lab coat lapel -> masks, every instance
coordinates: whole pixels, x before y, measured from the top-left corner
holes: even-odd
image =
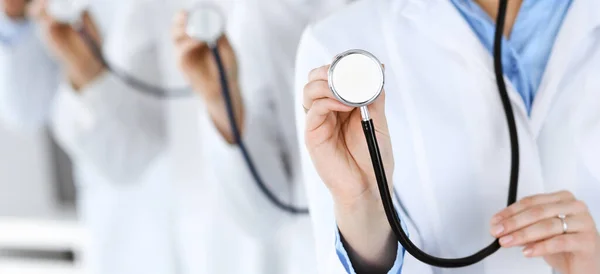
[[[479,39],[454,5],[448,0],[410,0],[403,6],[395,6],[394,8],[400,10],[401,15],[413,21],[414,25],[422,31],[424,35],[434,42],[442,49],[448,51],[474,67],[481,69],[482,73],[489,76],[489,81],[495,81],[495,74],[493,68],[493,57],[490,53],[481,43]],[[521,97],[513,87],[509,83],[508,94],[516,112],[524,117],[528,117],[528,115]],[[490,96],[497,96],[497,93],[492,93],[487,90],[482,89],[482,92],[488,92]],[[439,19],[432,23],[431,17]],[[510,83],[510,79],[505,77],[505,82]],[[444,22],[442,24],[436,22]]]
[[[533,103],[531,117],[531,127],[536,138],[539,135],[547,116],[555,96],[559,89],[560,83],[565,73],[572,69],[577,69],[570,67],[569,63],[572,59],[573,55],[586,37],[595,29],[600,27],[600,15],[597,14],[600,10],[600,1],[594,0],[575,0],[564,20],[563,25],[556,40],[553,51],[547,65],[545,73]]]
[[[477,92],[485,92],[487,96],[491,96],[500,104],[496,89],[489,89],[495,86],[495,76],[493,72],[493,58],[455,8],[449,1],[441,0],[426,0],[424,1],[408,1],[405,5],[393,7],[395,13],[408,20],[408,24],[415,28],[427,39],[435,43],[441,50],[448,52],[445,58],[462,60],[469,71],[477,72],[473,80],[475,84]],[[440,222],[440,203],[435,198],[433,181],[430,177],[431,173],[426,156],[426,144],[421,142],[422,138],[418,120],[415,116],[418,112],[409,92],[403,92],[400,101],[404,103],[401,108],[406,113],[415,151],[415,160],[421,179],[426,210],[429,214],[430,230],[429,234],[439,238],[434,242],[444,242],[439,237],[449,231]],[[517,115],[518,123],[527,127],[527,116],[522,99],[507,79],[510,99]],[[402,64],[401,56],[394,52],[399,49],[402,42],[401,35],[385,35],[389,37],[398,37],[394,39],[390,38],[386,39],[395,42],[389,42],[388,52],[394,64]],[[539,192],[543,187],[539,176],[534,176],[535,180],[525,179],[529,182],[520,187],[520,191],[530,194]],[[395,79],[398,83],[408,82],[402,79],[402,74],[397,73]],[[430,18],[439,18],[443,24],[434,24]],[[395,32],[394,28],[384,29],[384,33]],[[388,20],[390,25],[397,23],[393,17]],[[524,134],[524,139],[529,140],[528,134]],[[539,174],[539,169],[531,173]],[[440,60],[441,64],[447,60]],[[447,31],[449,28],[452,32]]]

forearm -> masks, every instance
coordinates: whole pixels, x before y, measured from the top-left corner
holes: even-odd
[[[341,234],[344,246],[348,254],[357,273],[387,273],[392,267],[395,261],[398,244],[387,221],[385,214],[381,205],[378,201],[370,200],[368,201],[363,201],[352,206],[336,206],[335,211],[336,219],[339,230]]]
[[[165,135],[161,108],[160,103],[153,98],[147,98],[127,86],[110,73],[106,73],[88,85],[82,92],[76,93],[71,85],[65,82],[61,85],[51,113],[52,130],[58,142],[76,161],[92,166],[100,173],[116,182],[126,182],[134,180],[145,172],[163,150],[165,142]]]

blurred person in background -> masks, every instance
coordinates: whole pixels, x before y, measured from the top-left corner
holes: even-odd
[[[241,131],[242,139],[259,174],[266,185],[282,203],[297,208],[306,208],[299,163],[298,143],[296,139],[296,127],[294,123],[293,86],[295,57],[302,30],[310,23],[345,5],[347,0],[308,1],[296,0],[246,0],[236,2],[237,6],[229,13],[226,33],[218,41],[217,46],[225,67],[238,127]],[[293,214],[278,207],[262,192],[251,174],[234,137],[226,109],[216,63],[207,44],[188,36],[185,28],[189,13],[181,12],[174,22],[174,39],[177,47],[179,63],[188,80],[203,100],[207,112],[199,116],[203,124],[202,139],[210,166],[224,195],[222,207],[242,229],[257,239],[272,245],[272,258],[287,256],[288,270],[294,273],[315,273],[316,258],[308,214]]]
[[[36,0],[28,6],[30,17],[26,15],[26,0],[2,0],[4,10],[0,30],[0,117],[18,130],[35,130],[48,125],[59,143],[73,159],[80,220],[90,234],[83,260],[88,273],[128,274],[133,273],[261,273],[274,262],[264,255],[261,244],[240,232],[214,204],[215,198],[210,176],[205,176],[201,157],[189,154],[200,146],[199,140],[192,138],[198,128],[197,105],[193,96],[172,101],[148,95],[128,85],[111,72],[92,52],[72,26],[58,21],[47,10],[48,1]],[[148,0],[92,0],[82,18],[82,25],[101,47],[108,62],[142,80],[157,86],[169,87],[179,85],[170,32],[174,12],[184,6],[184,1]]]
[[[296,108],[300,137],[306,148],[302,150],[302,161],[320,258],[319,273],[420,273],[498,274],[503,273],[542,274],[600,274],[600,238],[597,225],[600,220],[600,36],[600,0],[561,1],[479,0],[366,0],[358,2],[307,28],[300,44],[296,76]],[[465,258],[497,239],[501,248],[493,255],[476,264],[458,268],[439,268],[420,262],[406,252],[409,247],[400,245],[388,222],[361,123],[361,110],[340,103],[329,88],[328,71],[335,55],[355,47],[374,54],[385,66],[385,91],[368,108],[373,121],[386,174],[392,188],[397,190],[397,211],[413,242],[427,253],[444,258]],[[513,162],[519,167],[517,201],[506,208],[508,184]],[[512,107],[518,136],[509,137],[510,111]],[[504,31],[494,23],[505,15]],[[512,142],[518,139],[518,153],[511,152]],[[494,50],[493,44],[502,45],[502,51]],[[520,162],[511,159],[511,154],[518,155]],[[503,40],[495,40],[496,32]]]

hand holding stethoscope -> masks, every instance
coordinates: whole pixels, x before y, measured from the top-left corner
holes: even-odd
[[[391,267],[396,251],[397,243],[382,207],[379,191],[370,155],[361,126],[362,119],[360,109],[341,103],[330,88],[330,65],[312,70],[309,75],[309,81],[305,86],[303,96],[303,105],[306,111],[305,143],[315,166],[321,178],[332,194],[337,224],[346,242],[354,253],[350,256],[372,264],[355,265],[355,269],[381,270],[382,273]],[[499,240],[503,247],[522,247],[525,257],[543,257],[549,265],[561,273],[574,274],[597,274],[600,269],[600,237],[594,222],[584,203],[577,200],[570,192],[543,194],[525,198],[496,214],[491,221],[490,233]],[[383,94],[367,107],[373,122],[387,177],[392,178],[394,163],[389,133],[385,115],[385,99]],[[340,173],[339,169],[349,171]]]
[[[266,184],[244,142],[244,105],[237,77],[237,64],[235,54],[224,31],[226,20],[220,9],[208,4],[200,4],[189,12],[181,12],[176,16],[173,26],[173,36],[177,51],[177,55],[181,68],[195,90],[199,92],[216,127],[227,142],[237,146],[256,185],[268,200],[276,207],[289,214],[298,215],[308,214],[308,208],[300,208],[282,201]]]
[[[500,1],[494,49],[495,68],[500,96],[504,107],[511,137],[512,166],[509,197],[509,207],[495,215],[491,222],[491,233],[498,240],[470,256],[459,258],[443,258],[432,256],[414,245],[402,228],[391,198],[391,185],[387,181],[393,173],[393,156],[385,117],[383,93],[384,73],[381,63],[370,53],[360,50],[349,50],[335,57],[332,65],[315,69],[309,73],[309,82],[304,89],[303,106],[306,112],[305,142],[318,173],[332,194],[337,223],[357,272],[387,272],[394,260],[398,240],[414,258],[431,265],[450,268],[467,266],[479,262],[495,252],[501,247],[523,247],[523,255],[529,257],[543,257],[549,265],[562,273],[575,274],[597,274],[600,270],[600,237],[587,207],[568,192],[537,195],[516,202],[519,154],[515,122],[502,75],[501,50],[501,40],[506,12],[506,1]],[[338,170],[348,170],[344,174]]]
[[[303,103],[306,114],[305,142],[317,171],[331,193],[334,201],[337,224],[346,242],[357,254],[351,254],[367,262],[388,261],[393,260],[394,255],[385,258],[382,254],[395,254],[397,241],[388,241],[392,236],[392,232],[382,209],[376,180],[369,152],[366,146],[361,123],[362,119],[360,109],[340,103],[329,88],[328,72],[331,66],[327,65],[310,71],[309,82],[304,86]],[[390,137],[385,112],[385,96],[383,92],[368,108],[373,122],[387,176],[392,179],[394,170],[394,161]],[[385,273],[390,267],[376,264],[367,267],[375,273]],[[373,252],[374,247],[381,247],[381,252]],[[354,265],[359,274],[360,266]]]
[[[101,39],[98,29],[87,12],[83,12],[83,6],[81,6],[81,14],[77,13],[78,18],[68,18],[66,13],[64,18],[54,18],[60,14],[60,7],[57,5],[51,7],[48,0],[34,0],[28,8],[29,14],[39,25],[46,40],[55,56],[59,59],[62,66],[68,79],[74,87],[77,90],[90,83],[104,72],[106,68],[94,55],[92,51],[78,32],[71,24],[64,24],[65,21],[80,20],[81,26],[97,44],[101,44]],[[51,16],[48,9],[54,8]]]
[[[243,131],[244,109],[238,81],[238,68],[235,53],[226,35],[222,35],[224,23],[220,22],[213,22],[219,24],[220,28],[215,28],[215,34],[206,32],[204,36],[213,36],[211,37],[192,37],[191,35],[202,35],[202,30],[196,31],[190,30],[190,26],[204,27],[211,24],[211,22],[202,22],[205,24],[194,24],[193,20],[209,19],[213,16],[207,13],[218,12],[218,9],[198,9],[193,13],[182,11],[175,16],[173,27],[173,37],[176,47],[176,55],[181,69],[194,90],[201,96],[216,127],[228,142],[232,144],[236,142],[225,110],[221,84],[218,80],[221,72],[214,58],[213,48],[219,52],[226,76],[230,93],[233,103],[238,128]],[[209,45],[205,40],[214,40],[214,45]]]

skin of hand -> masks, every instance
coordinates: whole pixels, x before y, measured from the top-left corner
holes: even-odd
[[[188,13],[181,11],[175,17],[172,30],[173,38],[176,48],[176,53],[180,68],[194,89],[201,97],[204,101],[213,122],[225,140],[230,144],[234,144],[235,140],[227,114],[220,81],[218,68],[210,48],[205,42],[199,41],[187,35],[186,30]],[[228,80],[228,85],[231,95],[235,116],[236,123],[242,135],[244,130],[244,106],[238,82],[238,67],[236,57],[233,48],[224,34],[217,42],[217,46],[225,68]]]
[[[392,266],[395,258],[397,245],[383,210],[369,152],[361,124],[361,115],[359,109],[347,106],[336,100],[328,85],[328,73],[329,65],[312,70],[309,75],[309,79],[303,90],[303,105],[306,111],[305,143],[317,171],[333,196],[337,223],[354,266],[359,273],[386,273]],[[368,107],[374,123],[387,177],[391,180],[394,168],[394,161],[385,112],[385,91],[377,100]]]
[[[2,5],[4,13],[10,18],[15,20],[18,19],[24,19],[26,11],[27,1],[23,0],[2,0]]]
[[[28,11],[29,15],[37,21],[52,51],[60,61],[67,76],[75,90],[80,90],[101,75],[106,70],[101,61],[97,59],[76,30],[70,25],[59,22],[50,16],[47,11],[48,0],[34,0],[31,4]],[[91,36],[95,40],[97,44],[101,45],[101,41],[99,33],[89,14],[85,12],[82,17],[82,26]]]
[[[552,267],[561,273],[568,274],[600,274],[600,237],[594,221],[585,203],[576,199],[574,195],[566,190],[554,193],[535,195],[523,199],[496,214],[491,221],[491,234],[499,239],[502,247],[523,247],[523,254],[527,257],[542,257]],[[568,226],[567,232],[563,233],[562,221],[557,217],[562,214],[566,216],[566,222]]]

